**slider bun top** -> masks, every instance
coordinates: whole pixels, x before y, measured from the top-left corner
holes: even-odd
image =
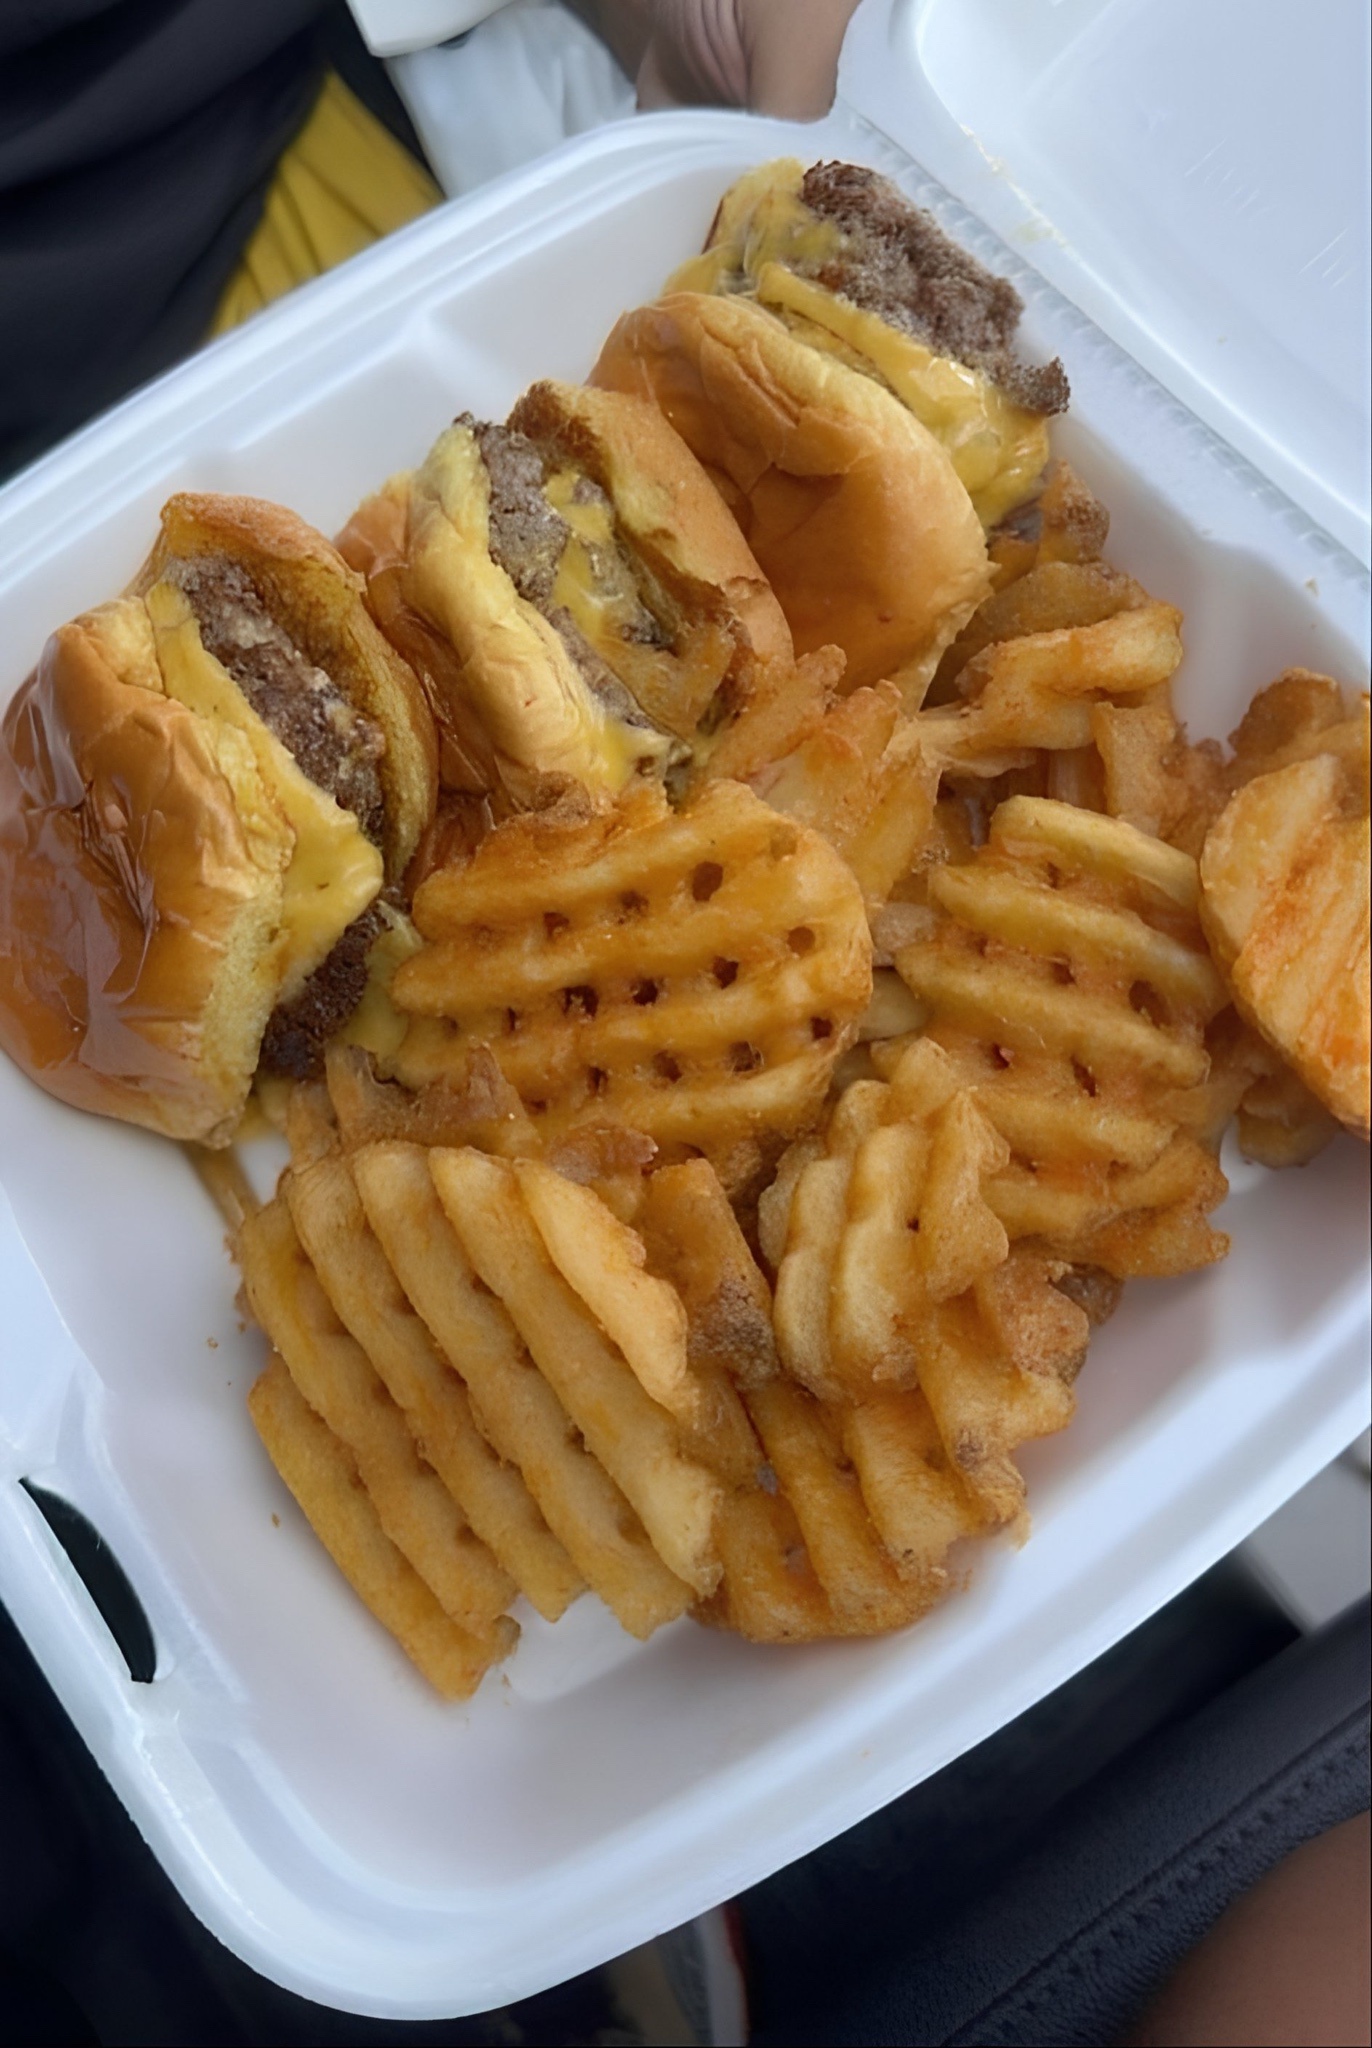
[[[613,796],[644,772],[661,774],[689,740],[724,674],[734,709],[746,699],[761,667],[794,660],[789,627],[755,559],[699,463],[653,405],[623,395],[543,381],[519,401],[505,429],[488,430],[461,419],[443,433],[420,468],[362,503],[339,540],[346,558],[366,575],[374,609],[401,650],[426,679],[442,731],[444,782],[478,790],[493,783],[517,807],[541,804],[570,782],[598,797]],[[609,498],[615,531],[600,542],[628,560],[629,583],[647,589],[666,645],[634,645],[609,606],[597,632],[596,607],[605,594],[588,582],[577,627],[599,673],[593,679],[547,612],[569,619],[579,594],[562,595],[562,567],[550,605],[529,601],[494,555],[492,485],[480,437],[490,431],[523,435],[533,443],[549,475],[588,477]],[[575,507],[564,504],[558,516],[575,520]]]
[[[281,977],[272,942],[281,914],[290,832],[262,792],[250,751],[239,738],[162,693],[151,622],[142,601],[127,597],[65,625],[54,634],[4,720],[0,763],[0,1047],[49,1092],[77,1107],[126,1119],[177,1138],[226,1139],[243,1107]]]
[[[437,744],[433,720],[416,677],[376,627],[364,604],[362,581],[325,537],[288,509],[267,501],[229,495],[177,494],[164,506],[159,538],[132,588],[144,596],[173,562],[211,555],[226,556],[243,568],[291,639],[385,733],[386,749],[379,765],[386,815],[384,854],[388,881],[399,881],[435,808]]]
[[[392,874],[402,873],[433,811],[435,777],[433,728],[417,684],[365,614],[357,580],[323,538],[279,508],[241,499],[177,497],[168,505],[160,538],[132,593],[58,629],[0,725],[0,1047],[42,1087],[65,1102],[209,1145],[228,1143],[245,1105],[272,1010],[294,996]],[[275,621],[384,731],[385,853],[365,838],[357,818],[311,782],[201,642],[179,592],[170,591],[162,571],[193,554],[226,554],[245,568]],[[182,624],[158,625],[158,591],[180,602]]]
[[[510,424],[584,472],[612,498],[623,534],[690,619],[718,621],[733,640],[746,684],[756,663],[791,662],[794,649],[784,613],[736,522],[694,455],[654,402],[615,392],[545,380],[532,386],[510,414]]]
[[[990,588],[982,525],[946,451],[895,397],[864,375],[804,344],[770,313],[749,300],[679,292],[622,317],[607,341],[590,379],[594,385],[647,398],[657,405],[716,483],[781,604],[801,655],[835,643],[847,655],[846,690],[894,675],[917,699],[942,652]]]

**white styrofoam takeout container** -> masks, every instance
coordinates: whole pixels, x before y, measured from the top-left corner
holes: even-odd
[[[1025,1453],[1036,1532],[1023,1553],[988,1546],[967,1592],[905,1635],[800,1650],[760,1649],[684,1622],[637,1647],[587,1598],[554,1630],[530,1616],[518,1655],[465,1708],[440,1704],[337,1576],[262,1456],[243,1407],[262,1347],[238,1322],[220,1223],[179,1151],[145,1134],[60,1108],[0,1061],[0,1594],[136,1822],[192,1908],[244,1959],[298,1992],[356,2011],[415,2018],[488,2008],[567,1977],[721,1900],[858,1820],[987,1735],[1113,1643],[1247,1534],[1366,1424],[1366,1152],[1342,1138],[1305,1172],[1271,1175],[1235,1164],[1227,1263],[1178,1283],[1137,1283],[1092,1349],[1072,1430]],[[843,155],[883,167],[1025,293],[1027,346],[1066,358],[1075,402],[1057,441],[1113,508],[1112,556],[1187,613],[1181,701],[1197,732],[1226,733],[1254,688],[1296,661],[1359,680],[1366,580],[1357,565],[873,130],[842,113],[811,129],[702,112],[613,127],[424,220],[230,336],[78,436],[0,493],[0,700],[20,681],[52,625],[117,590],[141,559],[166,494],[185,486],[277,496],[329,531],[390,471],[414,461],[456,409],[499,417],[534,376],[583,374],[617,311],[648,296],[702,236],[720,192],[745,167],[774,154]],[[155,1682],[134,1685],[78,1578],[19,1482],[26,1477],[75,1502],[112,1546],[146,1607],[159,1649]]]

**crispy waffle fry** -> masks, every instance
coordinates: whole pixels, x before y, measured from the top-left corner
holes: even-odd
[[[1360,791],[1365,806],[1369,755],[1369,706],[1365,693],[1350,706],[1340,686],[1329,677],[1303,669],[1291,669],[1256,696],[1240,724],[1230,736],[1232,755],[1225,777],[1229,792],[1236,791],[1254,778],[1320,755],[1329,755],[1339,762],[1349,779],[1350,792]]]
[[[930,833],[938,781],[938,764],[921,749],[917,727],[902,717],[902,695],[893,683],[859,689],[831,709],[801,744],[755,777],[753,787],[774,808],[821,833],[845,860],[857,880],[870,911],[881,906],[899,877],[915,864]]]
[[[773,1483],[773,1490],[743,1491],[725,1500],[717,1516],[716,1535],[724,1572],[716,1593],[696,1609],[698,1619],[765,1643],[795,1643],[851,1634],[835,1612],[811,1561],[794,1509]]]
[[[488,1669],[513,1649],[519,1631],[513,1621],[504,1616],[483,1635],[475,1635],[455,1622],[387,1534],[361,1479],[356,1460],[302,1396],[281,1358],[276,1353],[250,1392],[247,1406],[271,1460],[326,1550],[361,1599],[434,1688],[449,1699],[470,1698]]]
[[[814,1570],[842,1629],[868,1635],[906,1624],[920,1608],[920,1598],[900,1576],[867,1515],[858,1481],[837,1429],[819,1402],[803,1389],[781,1378],[752,1389],[747,1398],[748,1408],[780,1484],[795,1513]]]
[[[664,1142],[683,1141],[718,1159],[762,1130],[784,1136],[811,1116],[870,996],[870,947],[860,894],[844,865],[820,837],[788,822],[735,783],[716,783],[674,815],[656,790],[640,792],[613,811],[571,826],[535,816],[516,819],[490,835],[467,866],[432,875],[415,898],[415,918],[429,944],[397,971],[392,994],[413,1019],[395,1070],[412,1087],[461,1071],[471,1048],[484,1044],[549,1137],[580,1123],[620,1123]]]
[[[929,1014],[928,1032],[949,1050],[978,1107],[1011,1148],[1012,1159],[985,1186],[985,1198],[1012,1238],[1034,1236],[1069,1264],[1099,1265],[1116,1274],[1175,1273],[1222,1256],[1228,1242],[1204,1220],[1226,1190],[1206,1138],[1219,1139],[1205,1088],[1210,1066],[1205,1030],[1225,1006],[1226,993],[1202,943],[1197,917],[1198,879],[1193,859],[1123,823],[1045,799],[1013,798],[996,810],[987,845],[965,864],[940,867],[931,876],[925,934],[896,949],[897,967]]]
[[[1180,613],[1167,604],[1150,601],[1091,623],[995,641],[969,660],[956,679],[965,704],[938,706],[917,716],[922,742],[946,771],[994,776],[1027,763],[1036,748],[1053,752],[1091,747],[1093,707],[1115,699],[1136,701],[1166,684],[1181,661]],[[1014,584],[1006,597],[1023,586]]]
[[[556,1619],[582,1588],[573,1563],[549,1528],[518,1472],[495,1454],[478,1426],[462,1383],[438,1351],[405,1293],[368,1221],[351,1171],[339,1153],[287,1178],[286,1197],[298,1234],[331,1305],[405,1415],[419,1448],[485,1544],[503,1566],[501,1607],[512,1597],[511,1579],[547,1619]]]
[[[1201,865],[1204,924],[1241,1009],[1289,1062],[1308,1087],[1346,1126],[1367,1137],[1369,1125],[1369,824],[1366,791],[1357,789],[1338,755],[1319,752],[1245,782],[1206,839]]]
[[[387,1392],[361,1348],[338,1319],[303,1250],[286,1204],[279,1198],[245,1221],[238,1246],[246,1292],[255,1316],[283,1360],[299,1392],[351,1455],[382,1528],[446,1611],[466,1627],[490,1633],[513,1588],[435,1473],[422,1459],[404,1415]]]
[[[413,1095],[376,1077],[370,1056],[362,1049],[333,1042],[326,1052],[326,1076],[330,1101],[342,1141],[349,1149],[384,1140],[454,1145],[471,1143],[504,1156],[533,1156],[541,1150],[542,1138],[519,1098],[484,1047],[475,1046],[458,1071]]]
[[[842,1412],[843,1441],[858,1477],[865,1505],[900,1576],[923,1588],[931,1602],[947,1587],[947,1552],[956,1541],[981,1534],[993,1525],[994,1517],[969,1489],[949,1458],[924,1393],[916,1390],[871,1398]]]
[[[688,1426],[696,1420],[700,1406],[698,1389],[687,1367],[687,1313],[674,1287],[644,1271],[646,1256],[642,1240],[613,1214],[591,1189],[577,1184],[541,1162],[522,1161],[515,1168],[519,1188],[553,1264],[591,1312],[612,1344],[616,1344],[647,1394]]]
[[[351,1164],[368,1216],[412,1304],[447,1357],[458,1363],[481,1427],[500,1455],[522,1473],[546,1520],[586,1579],[631,1634],[643,1638],[684,1612],[692,1596],[689,1588],[662,1564],[626,1498],[583,1445],[580,1432],[533,1361],[502,1304],[476,1276],[438,1198],[425,1148],[382,1142],[357,1152]]]
[[[685,1456],[673,1419],[646,1394],[622,1357],[551,1262],[509,1165],[471,1150],[439,1150],[430,1154],[431,1172],[451,1224],[480,1279],[500,1297],[533,1358],[584,1437],[587,1446],[632,1504],[664,1563],[699,1594],[708,1595],[719,1581],[720,1567],[710,1532],[721,1489],[708,1472]]]
[[[694,1160],[660,1169],[647,1182],[636,1223],[647,1250],[650,1270],[668,1278],[679,1296],[687,1316],[687,1353],[692,1368],[698,1373],[724,1371],[745,1388],[772,1377],[777,1369],[770,1290],[754,1259],[716,1173],[706,1160]]]

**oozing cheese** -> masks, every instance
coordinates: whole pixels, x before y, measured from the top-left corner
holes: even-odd
[[[367,958],[367,984],[358,1007],[340,1034],[344,1043],[361,1047],[373,1055],[383,1076],[404,1039],[410,1019],[394,1007],[389,991],[397,965],[420,949],[423,942],[412,922],[402,912],[382,905],[387,924],[369,950]]]
[[[146,602],[153,623],[159,666],[167,693],[195,713],[240,732],[251,747],[264,782],[295,838],[286,872],[279,944],[285,969],[280,999],[289,1000],[323,961],[345,929],[370,905],[383,884],[383,857],[364,835],[356,818],[305,776],[293,758],[254,710],[222,664],[205,649],[193,611],[182,590],[163,579],[148,592]]]
[[[1030,496],[1049,457],[1047,420],[1012,403],[982,373],[928,348],[881,318],[798,273],[796,264],[816,269],[841,249],[842,232],[806,207],[800,196],[801,164],[784,159],[741,178],[725,199],[711,247],[676,271],[668,288],[721,293],[746,290],[774,309],[809,342],[880,378],[945,447],[985,526],[990,527]]]

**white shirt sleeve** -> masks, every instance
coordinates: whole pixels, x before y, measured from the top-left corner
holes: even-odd
[[[461,35],[500,10],[508,0],[348,0],[359,30],[373,55],[387,58],[442,43]]]

